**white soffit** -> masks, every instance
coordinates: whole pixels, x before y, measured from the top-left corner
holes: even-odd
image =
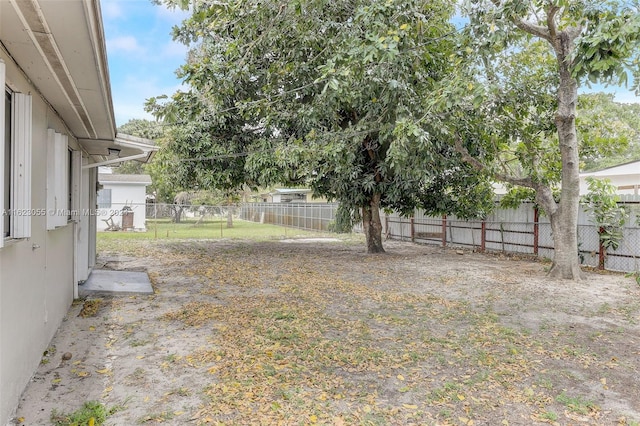
[[[76,138],[114,140],[115,126],[99,0],[0,0],[0,40],[8,52],[43,96],[60,115]]]

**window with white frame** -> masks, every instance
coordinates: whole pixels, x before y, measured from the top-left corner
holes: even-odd
[[[4,246],[6,239],[17,239],[31,237],[31,218],[35,212],[31,209],[31,149],[32,109],[31,96],[25,94],[12,91],[5,85],[5,64],[0,59],[0,87],[4,87],[4,99],[0,106],[0,114],[3,118],[0,122],[0,134],[2,138],[3,146],[0,150],[0,164],[2,164],[2,173],[0,173],[0,201],[2,209],[2,220],[0,224],[0,247]]]
[[[112,205],[112,191],[110,188],[106,189],[103,188],[98,191],[97,196],[97,204],[99,209],[110,209]]]

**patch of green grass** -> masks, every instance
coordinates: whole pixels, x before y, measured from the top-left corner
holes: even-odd
[[[142,417],[138,420],[138,424],[143,424],[151,422],[156,423],[161,423],[173,419],[174,414],[168,411],[158,413],[153,413],[146,415]]]
[[[55,409],[52,412],[50,418],[52,424],[56,426],[99,426],[104,424],[108,416],[122,409],[122,407],[117,406],[109,409],[98,401],[87,401],[77,410],[72,413],[64,413],[60,412]]]
[[[561,394],[556,397],[556,401],[566,406],[569,410],[574,412],[578,414],[585,415],[592,411],[597,411],[598,407],[591,401],[585,399],[579,396],[573,397],[568,396],[564,390]]]
[[[295,319],[295,315],[293,312],[277,311],[273,313],[273,319],[278,320],[290,320]]]
[[[540,387],[549,390],[553,388],[553,383],[550,378],[546,377],[541,377],[536,380],[536,384]]]
[[[547,420],[551,422],[555,422],[558,420],[558,416],[555,412],[551,411],[546,411],[539,415],[539,417],[542,419]]]
[[[628,323],[633,324],[637,323],[636,317],[637,319],[637,314],[640,309],[640,305],[638,303],[626,304],[628,305],[621,306],[617,309],[623,316]]]
[[[174,353],[167,355],[165,358],[166,361],[170,363],[174,363],[178,361],[181,357],[178,355]]]
[[[144,246],[145,243],[176,241],[188,239],[213,240],[227,239],[258,241],[265,241],[289,238],[312,238],[325,237],[338,238],[348,243],[362,243],[364,237],[360,234],[336,234],[317,231],[307,231],[299,229],[239,220],[235,220],[232,228],[226,228],[226,221],[204,222],[195,226],[195,220],[184,221],[178,224],[172,223],[169,219],[147,220],[147,229],[145,232],[113,231],[97,232],[97,252],[116,252],[124,254],[137,254],[141,253],[150,254],[148,247]],[[229,250],[238,250],[236,247]]]
[[[233,228],[227,228],[226,221],[205,221],[197,225],[195,224],[196,220],[187,220],[175,224],[168,219],[160,219],[156,220],[147,220],[145,232],[112,231],[98,232],[98,244],[108,245],[109,241],[120,240],[180,239],[237,239],[266,240],[276,238],[305,236],[303,237],[318,237],[319,232],[308,231],[268,224],[262,224],[248,221],[234,220]],[[330,235],[336,238],[336,233]]]
[[[605,302],[598,308],[597,313],[600,314],[606,314],[611,312],[612,311],[612,307],[607,303]]]
[[[452,382],[446,382],[439,388],[434,389],[427,395],[427,401],[432,402],[442,402],[453,398],[453,397],[460,388],[459,384]]]
[[[452,418],[452,411],[448,409],[443,409],[437,414],[442,417],[448,420]]]

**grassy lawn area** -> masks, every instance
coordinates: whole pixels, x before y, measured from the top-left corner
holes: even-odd
[[[232,228],[227,228],[227,222],[226,218],[215,220],[207,220],[197,224],[197,219],[184,220],[180,223],[174,223],[169,219],[147,220],[147,228],[146,232],[112,231],[98,232],[98,251],[118,250],[120,245],[132,240],[201,239],[242,239],[260,241],[288,238],[308,238],[328,236],[336,237],[336,234],[323,233],[267,224],[263,224],[235,219]]]

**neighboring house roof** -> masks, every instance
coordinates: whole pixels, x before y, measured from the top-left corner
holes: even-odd
[[[637,161],[633,161],[602,169],[597,171],[591,172],[581,173],[580,176],[582,177],[595,176],[593,177],[604,176],[610,176],[633,175],[640,174],[640,160],[635,160]]]
[[[306,189],[286,188],[279,188],[281,189],[276,189],[271,193],[272,195],[277,194],[305,194],[310,193],[313,191],[310,189]]]
[[[141,175],[135,174],[114,174],[100,173],[98,176],[99,183],[104,184],[124,184],[128,183],[131,184],[150,185],[152,181],[150,176],[145,174]]]
[[[588,190],[587,178],[606,179],[610,180],[612,184],[616,186],[619,194],[628,194],[632,193],[638,195],[640,188],[640,160],[636,160],[592,172],[584,173],[580,173],[580,190],[582,194],[586,194]]]
[[[76,138],[95,163],[115,163],[125,158],[148,161],[157,149],[150,141],[116,134],[116,129],[110,83],[103,26],[99,0],[70,1],[54,0],[0,1],[0,47],[19,65],[21,70],[36,88],[39,93],[61,117],[72,136]],[[110,156],[109,148],[121,151],[117,157]]]

